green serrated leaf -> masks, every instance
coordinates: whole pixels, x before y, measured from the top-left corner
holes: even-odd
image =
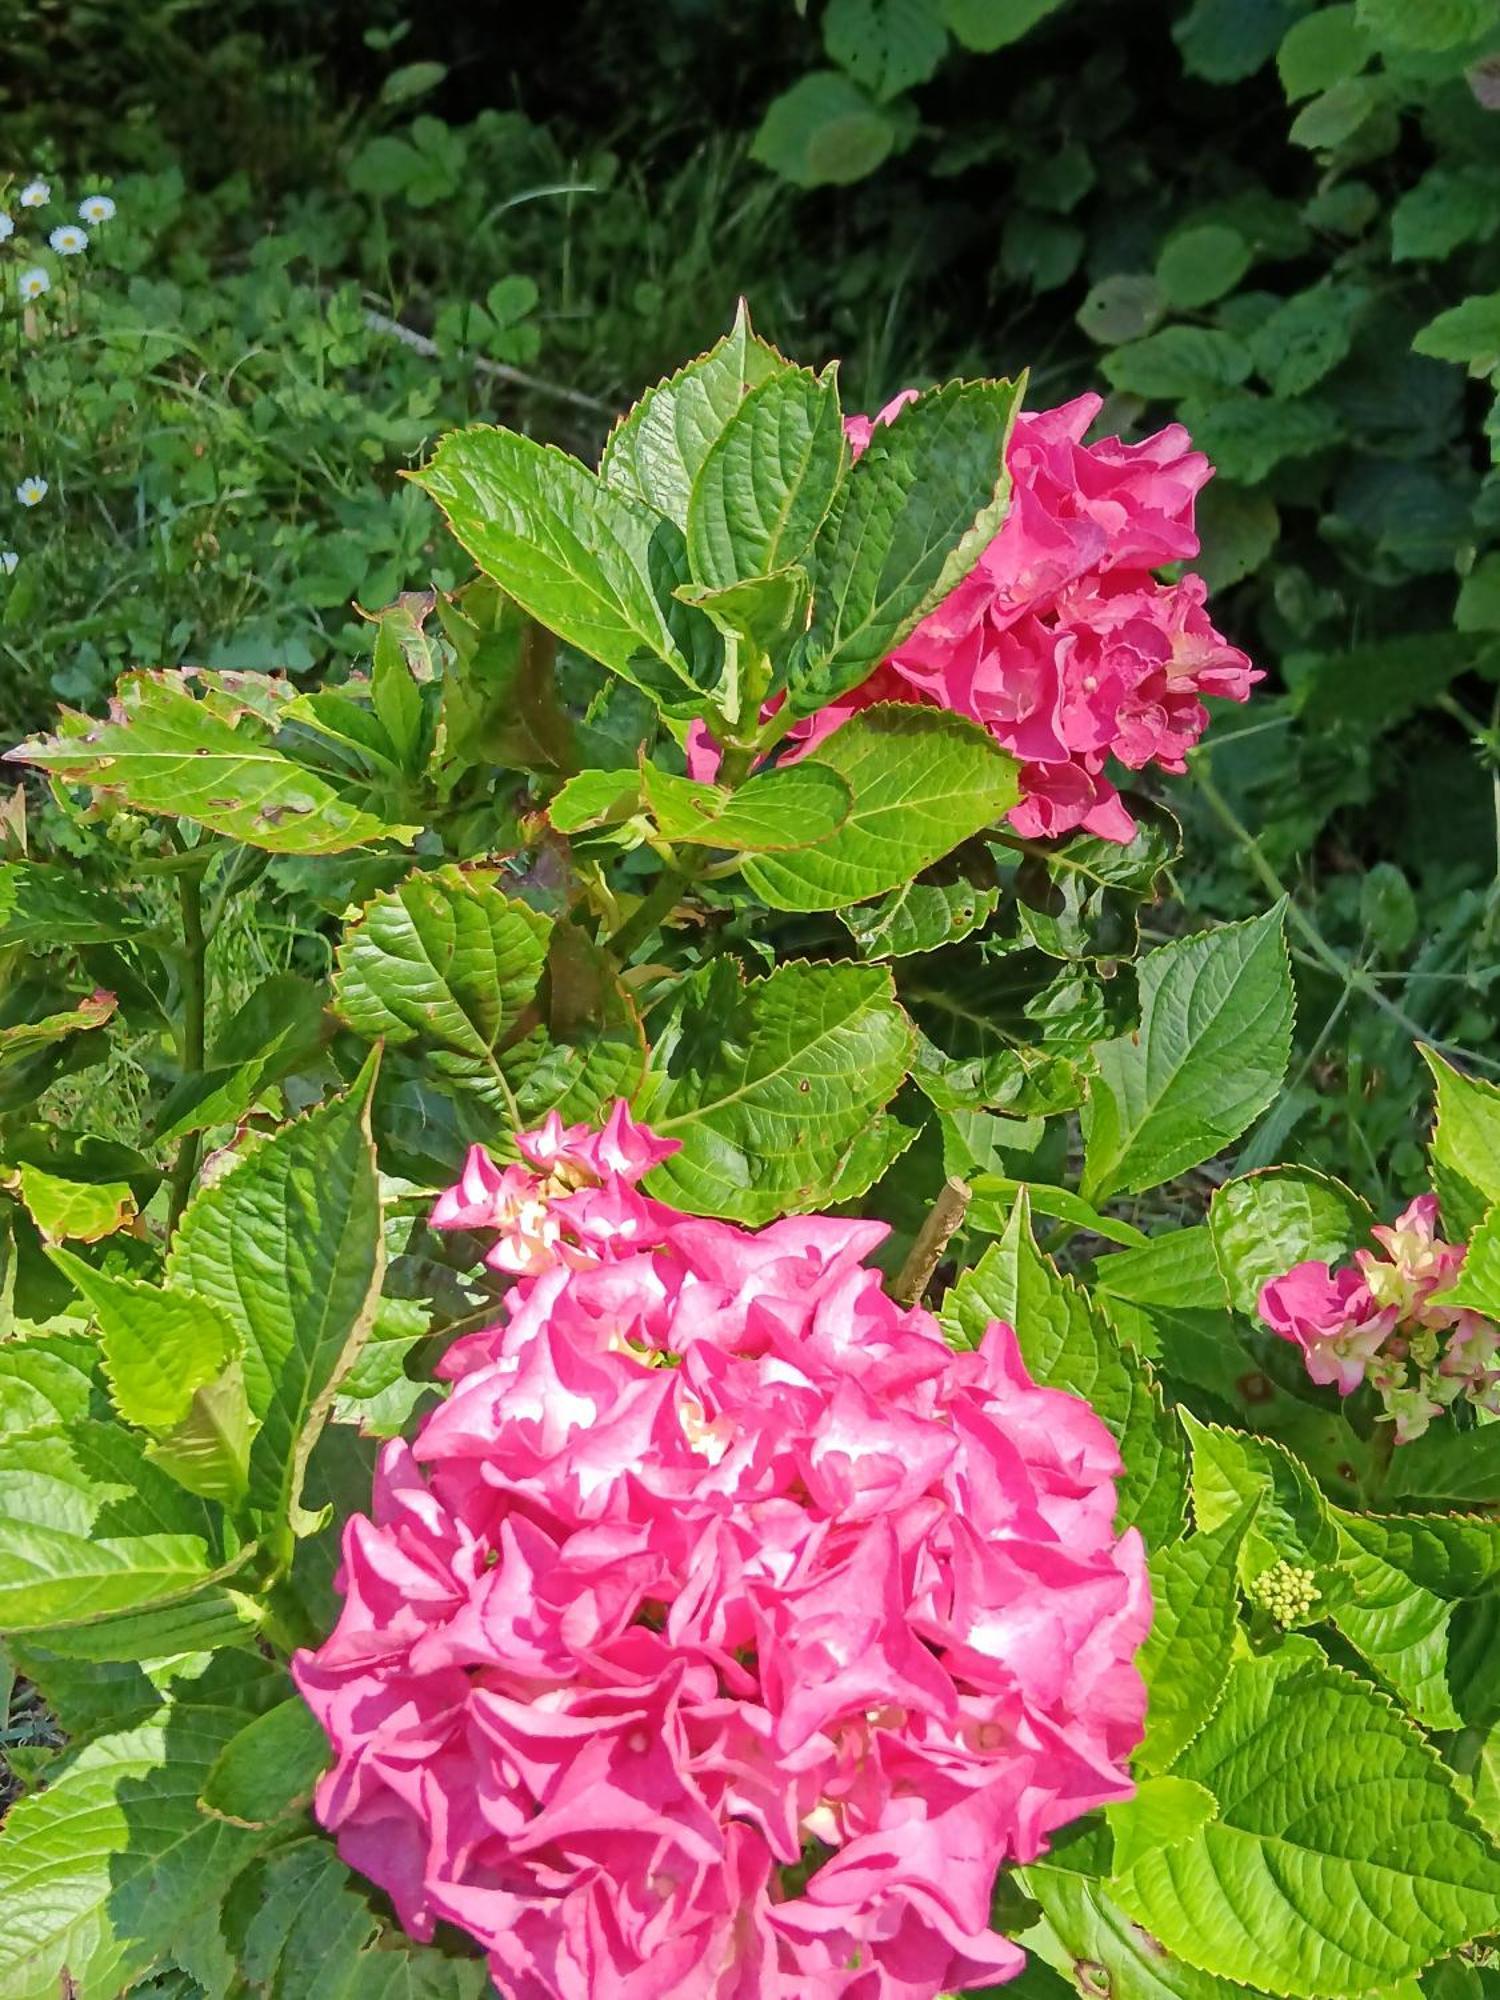
[[[1243,342],[1230,333],[1210,328],[1170,326],[1112,351],[1101,363],[1103,373],[1114,389],[1153,399],[1176,399],[1197,394],[1211,395],[1242,383],[1251,371],[1251,357]]]
[[[1041,1906],[1042,1922],[1022,1934],[1017,1941],[1064,1976],[1058,2000],[1078,2000],[1079,1993],[1114,2000],[1265,2000],[1265,1995],[1227,1984],[1189,1965],[1132,1922],[1109,1895],[1103,1883],[1064,1867],[1043,1862],[1018,1871],[1023,1891]]]
[[[702,611],[725,637],[744,642],[753,651],[766,656],[779,654],[789,641],[806,630],[811,600],[811,585],[806,569],[797,564],[766,575],[755,576],[717,588],[694,584],[679,586],[673,594],[682,602]],[[732,711],[734,703],[726,689],[723,705]]]
[[[1201,1785],[1172,1775],[1157,1775],[1139,1781],[1133,1798],[1109,1804],[1104,1810],[1113,1840],[1113,1864],[1116,1871],[1128,1869],[1136,1859],[1192,1835],[1217,1816],[1217,1799]],[[1228,1658],[1226,1647],[1225,1666],[1227,1675]]]
[[[923,394],[876,430],[813,545],[814,606],[811,627],[793,659],[787,688],[791,713],[809,715],[864,679],[969,570],[1002,523],[1010,490],[1004,457],[1025,383],[956,382]]]
[[[0,1440],[0,1629],[10,1634],[53,1631],[186,1600],[233,1572],[244,1558],[218,1563],[211,1547],[216,1527],[209,1513],[143,1459],[144,1441],[116,1425],[80,1418],[54,1429],[39,1429]]]
[[[265,850],[289,854],[332,854],[380,840],[408,841],[419,828],[387,824],[347,799],[320,773],[293,760],[273,744],[265,717],[250,704],[195,697],[184,674],[164,671],[127,673],[119,682],[107,720],[65,711],[57,735],[26,741],[5,755],[145,811],[186,819]]]
[[[20,945],[47,951],[86,945],[116,942],[139,935],[149,925],[125,897],[93,888],[78,879],[77,870],[64,865],[23,862],[0,863],[0,947]]]
[[[1210,1973],[1312,2000],[1364,1995],[1415,1974],[1433,1958],[1500,1924],[1500,1857],[1474,1826],[1437,1754],[1384,1701],[1352,1676],[1317,1663],[1300,1647],[1237,1662],[1215,1717],[1182,1755],[1174,1774],[1203,1785],[1219,1802],[1219,1816],[1187,1839],[1137,1859],[1110,1884],[1122,1907],[1168,1949]]]
[[[95,1738],[49,1774],[48,1788],[13,1805],[0,1846],[0,2000],[113,2000],[141,1975],[170,1958],[180,1929],[219,1899],[264,1838],[202,1815],[196,1803],[207,1773],[245,1718],[237,1709],[166,1708],[137,1726]]]
[[[220,1373],[237,1345],[236,1331],[227,1317],[209,1303],[186,1292],[165,1291],[149,1283],[105,1274],[71,1253],[56,1248],[51,1252],[52,1260],[84,1298],[99,1328],[101,1354],[113,1404],[127,1423],[153,1431],[173,1428],[187,1415],[194,1393]]]
[[[828,185],[850,185],[868,176],[886,159],[905,130],[897,108],[882,104],[841,70],[821,69],[808,72],[770,102],[752,142],[751,156],[791,183],[806,188]]]
[[[927,80],[939,65],[948,44],[937,0],[831,0],[822,23],[823,43],[831,59],[879,99],[887,100]]]
[[[872,902],[839,910],[839,915],[854,940],[859,957],[868,961],[928,952],[961,940],[983,926],[999,906],[1001,892],[994,863],[988,852],[976,841]]]
[[[95,1242],[120,1230],[136,1216],[135,1201],[129,1184],[122,1181],[79,1181],[59,1176],[31,1163],[23,1163],[17,1171],[16,1184],[20,1199],[32,1217],[45,1242],[54,1244],[69,1240]]]
[[[849,460],[835,371],[832,367],[820,377],[802,368],[783,369],[746,393],[706,455],[694,481],[688,505],[686,533],[689,564],[696,583],[722,589],[748,579],[761,578],[803,563],[844,479]]]
[[[1293,1265],[1312,1259],[1334,1264],[1364,1243],[1376,1218],[1366,1202],[1338,1181],[1311,1168],[1271,1168],[1222,1184],[1215,1192],[1209,1209],[1209,1232],[1233,1309],[1248,1314],[1255,1313],[1263,1284],[1285,1274]]]
[[[1486,373],[1500,361],[1500,290],[1469,297],[1433,318],[1412,337],[1413,351],[1439,360],[1462,363]]]
[[[299,1696],[293,1695],[245,1724],[222,1748],[204,1780],[199,1802],[210,1815],[242,1826],[263,1827],[286,1818],[309,1802],[317,1779],[330,1763],[332,1754],[322,1727]]]
[[[748,391],[790,365],[754,333],[742,300],[733,327],[714,347],[648,391],[609,435],[598,470],[603,483],[650,506],[686,532],[689,500],[696,477],[712,447]]]
[[[833,837],[849,819],[853,798],[848,780],[823,763],[805,762],[756,774],[734,792],[677,778],[645,764],[641,770],[641,787],[651,814],[666,840],[726,848],[733,851],[768,853],[802,848]]]
[[[1004,814],[1018,796],[1017,766],[983,731],[958,716],[913,705],[884,704],[859,712],[818,746],[817,757],[795,768],[822,768],[837,774],[854,798],[846,821],[827,837],[789,854],[750,860],[744,870],[746,881],[764,901],[780,909],[815,910],[840,908],[895,889]]]
[[[181,1077],[163,1100],[156,1114],[154,1137],[158,1145],[171,1144],[190,1132],[239,1123],[273,1085],[311,1059],[332,1033],[335,1024],[325,1010],[325,992],[294,973],[273,973],[252,991],[216,1037],[202,1072]]]
[[[836,1186],[839,1200],[853,1200],[889,1162],[890,1148],[862,1148],[864,1135],[905,1077],[911,1042],[910,1026],[894,1002],[889,975],[877,968],[786,963],[766,978],[741,985],[733,967],[721,961],[687,981],[677,1012],[653,1049],[652,1066],[637,1097],[636,1112],[660,1134],[682,1140],[682,1150],[650,1175],[647,1190],[694,1213],[720,1215],[751,1224],[825,1206]]]
[[[1446,1227],[1453,1237],[1467,1236],[1480,1222],[1489,1206],[1500,1199],[1500,1086],[1462,1073],[1434,1050],[1419,1044],[1419,1050],[1433,1075],[1436,1087],[1436,1123],[1430,1146],[1432,1168]]]
[[[1346,1595],[1333,1571],[1339,1555],[1339,1538],[1327,1505],[1309,1472],[1290,1451],[1271,1439],[1201,1423],[1180,1405],[1178,1413],[1191,1442],[1193,1511],[1200,1530],[1212,1533],[1254,1502],[1256,1514],[1243,1539],[1240,1569],[1243,1577],[1252,1580],[1279,1561],[1316,1572],[1320,1596],[1305,1622],[1315,1622]]]
[[[1116,1191],[1143,1191],[1202,1161],[1241,1135],[1271,1100],[1282,1080],[1290,1054],[1293,995],[1283,928],[1283,909],[1278,905],[1263,916],[1163,946],[1146,957],[1140,966],[1141,1022],[1137,1032],[1102,1044],[1085,1115],[1086,1147],[1083,1194],[1097,1203]]]
[[[535,993],[545,962],[552,921],[500,891],[496,870],[447,867],[415,874],[370,901],[344,934],[333,983],[336,1010],[360,1035],[398,1047],[420,1042],[439,1074],[488,1084],[502,1100],[508,1093],[498,1053]]]
[[[605,482],[568,454],[509,431],[477,428],[448,434],[416,482],[442,506],[452,532],[490,578],[542,625],[676,712],[696,713],[701,691],[715,685],[721,664],[722,644],[710,623],[672,597],[676,587],[691,581],[683,535],[675,522]]]
[[[369,1329],[383,1270],[379,1196],[369,1119],[377,1063],[372,1055],[352,1089],[284,1127],[218,1180],[200,1189],[184,1215],[168,1259],[168,1290],[182,1287],[218,1308],[243,1342],[243,1368],[250,1409],[261,1425],[250,1448],[250,1502],[269,1515],[273,1537],[295,1523],[305,1466],[343,1375],[350,1368]]]
[[[1134,1761],[1145,1772],[1166,1772],[1214,1713],[1229,1675],[1239,1606],[1238,1568],[1241,1543],[1260,1503],[1255,1495],[1213,1527],[1154,1552],[1150,1560],[1154,1622],[1138,1661],[1150,1696],[1146,1732]]]
[[[1067,1391],[1086,1400],[1118,1441],[1125,1468],[1120,1484],[1120,1518],[1123,1525],[1138,1525],[1150,1545],[1169,1541],[1181,1530],[1186,1468],[1175,1426],[1169,1422],[1150,1367],[1125,1353],[1105,1320],[1093,1311],[1086,1293],[1071,1279],[1061,1276],[1033,1242],[1027,1194],[1017,1196],[1005,1233],[948,1293],[940,1319],[954,1343],[975,1347],[992,1321],[1003,1320],[1015,1329],[1025,1367],[1039,1385]]]

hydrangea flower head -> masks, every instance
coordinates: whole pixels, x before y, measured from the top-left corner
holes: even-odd
[[[947,707],[976,721],[1022,761],[1022,797],[1009,819],[1026,837],[1051,837],[1078,828],[1120,842],[1132,838],[1135,825],[1106,773],[1107,761],[1179,771],[1206,725],[1205,694],[1243,701],[1260,675],[1216,630],[1206,614],[1206,587],[1196,575],[1163,585],[1152,572],[1198,553],[1192,508],[1212,468],[1178,424],[1132,446],[1112,437],[1088,446],[1082,440],[1102,405],[1090,394],[1054,410],[1018,415],[1007,454],[1012,490],[1005,521],[972,570],[862,686],[791,733],[806,746],[817,743],[853,711],[875,700],[904,699]],[[857,457],[914,396],[907,390],[872,419],[851,417],[845,427]]]
[[[1471,1310],[1446,1304],[1444,1296],[1462,1271],[1466,1250],[1437,1236],[1439,1210],[1436,1197],[1428,1193],[1413,1200],[1392,1225],[1377,1226],[1370,1232],[1381,1251],[1357,1250],[1352,1264],[1335,1271],[1319,1260],[1301,1263],[1263,1287],[1257,1304],[1260,1316],[1273,1331],[1301,1347],[1309,1378],[1349,1396],[1366,1381],[1380,1398],[1399,1444],[1412,1440],[1461,1396],[1483,1411],[1500,1416],[1500,1329]]]
[[[587,1261],[560,1256],[511,1287],[502,1323],[459,1340],[441,1365],[453,1391],[413,1438],[383,1448],[371,1514],[346,1525],[338,1627],[293,1669],[336,1754],[316,1803],[347,1861],[380,1884],[415,1937],[449,1921],[478,1938],[509,2000],[587,2000],[630,1993],[662,2000],[921,2000],[1014,1975],[1023,1954],[988,1925],[996,1868],[1036,1857],[1054,1829],[1100,1802],[1129,1795],[1125,1761],[1141,1734],[1145,1696],[1132,1659],[1151,1617],[1140,1537],[1114,1534],[1116,1446],[1085,1403],[1031,1383],[1010,1328],[994,1324],[974,1352],[953,1353],[926,1311],[898,1307],[865,1262],[884,1226],[823,1216],[790,1218],[755,1233],[646,1202],[633,1182],[665,1145],[619,1112],[603,1134],[549,1126],[521,1147],[537,1170],[599,1179],[546,1200],[643,1203],[641,1232],[591,1239]]]

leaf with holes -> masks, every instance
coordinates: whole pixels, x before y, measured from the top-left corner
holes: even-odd
[[[96,793],[148,812],[185,819],[273,853],[329,855],[385,839],[406,842],[419,828],[385,823],[340,791],[323,774],[294,760],[272,741],[273,724],[248,704],[235,709],[228,701],[196,697],[185,674],[164,671],[127,673],[118,685],[107,719],[65,711],[56,736],[34,738],[5,753],[7,758],[36,766],[62,781],[90,786]]]

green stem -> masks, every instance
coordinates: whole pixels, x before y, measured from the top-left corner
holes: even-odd
[[[195,872],[184,872],[177,877],[182,929],[182,1022],[180,1042],[181,1067],[184,1077],[200,1075],[205,1063],[206,998],[206,939],[203,921],[201,876]],[[189,1200],[198,1169],[201,1151],[201,1133],[191,1133],[180,1142],[171,1178],[167,1232],[170,1239]]]
[[[691,878],[686,870],[678,866],[664,871],[630,917],[606,940],[609,948],[619,959],[628,959],[634,951],[658,926],[676,904]]]

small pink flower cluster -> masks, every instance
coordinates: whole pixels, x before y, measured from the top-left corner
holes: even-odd
[[[1084,1402],[1030,1382],[1010,1328],[993,1324],[976,1351],[953,1353],[926,1311],[897,1307],[864,1263],[883,1226],[828,1217],[793,1217],[755,1233],[652,1205],[645,1235],[588,1237],[595,1262],[557,1254],[508,1293],[506,1323],[459,1340],[442,1367],[454,1390],[414,1439],[383,1448],[372,1516],[347,1524],[337,1630],[293,1668],[337,1755],[316,1800],[347,1861],[384,1887],[412,1936],[450,1921],[483,1943],[497,1985],[514,2000],[916,2000],[1014,1975],[1024,1956],[989,1925],[996,1867],[1035,1858],[1056,1826],[1132,1790],[1124,1764],[1142,1729],[1145,1693],[1132,1660],[1151,1620],[1144,1552],[1136,1531],[1114,1535],[1116,1446]],[[523,1148],[531,1159],[589,1156],[607,1194],[639,1199],[575,1133]],[[618,1112],[609,1130],[631,1173],[647,1139]],[[444,1216],[472,1206],[461,1189],[444,1198]]]
[[[1500,1329],[1472,1311],[1444,1304],[1440,1295],[1453,1284],[1463,1264],[1466,1249],[1437,1238],[1437,1197],[1425,1194],[1413,1200],[1393,1224],[1371,1231],[1386,1255],[1360,1249],[1352,1265],[1334,1271],[1322,1261],[1305,1261],[1263,1287],[1257,1304],[1261,1318],[1278,1334],[1302,1347],[1308,1375],[1316,1384],[1335,1385],[1344,1397],[1367,1381],[1380,1397],[1400,1444],[1422,1435],[1432,1419],[1460,1398],[1500,1417]]]
[[[518,1164],[499,1170],[483,1147],[470,1147],[460,1181],[440,1195],[430,1221],[438,1229],[495,1232],[496,1239],[484,1260],[493,1269],[515,1275],[534,1274],[562,1261],[579,1266],[598,1262],[612,1244],[649,1238],[663,1210],[635,1191],[635,1184],[654,1166],[677,1150],[678,1142],[663,1140],[633,1122],[625,1102],[618,1100],[602,1132],[583,1124],[564,1127],[555,1110],[538,1131],[516,1135],[518,1147],[537,1172]]]
[[[1152,764],[1177,773],[1208,723],[1203,694],[1244,701],[1260,674],[1214,627],[1205,612],[1206,586],[1195,574],[1164,585],[1151,572],[1197,554],[1193,501],[1212,469],[1176,424],[1133,446],[1110,437],[1088,446],[1081,442],[1102,401],[1087,394],[1057,409],[1018,416],[1008,455],[1013,497],[1004,523],[971,572],[867,681],[792,732],[804,743],[817,743],[855,711],[878,701],[916,700],[947,708],[978,722],[1022,762],[1022,798],[1009,820],[1024,837],[1051,837],[1079,827],[1110,840],[1128,842],[1136,826],[1104,769],[1110,756],[1132,770]],[[916,392],[906,391],[872,419],[853,417],[845,424],[857,457],[868,444],[875,424],[889,423]]]

